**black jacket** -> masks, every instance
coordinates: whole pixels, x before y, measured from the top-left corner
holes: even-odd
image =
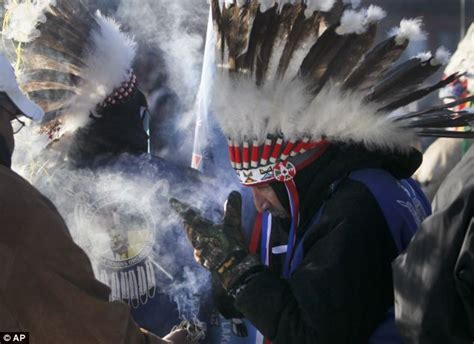
[[[452,170],[439,189],[434,201],[434,214],[426,219],[405,253],[394,262],[394,278],[397,306],[397,323],[403,335],[406,344],[435,344],[439,343],[462,344],[473,344],[474,338],[474,147],[472,147],[457,166]]]
[[[383,214],[372,194],[363,184],[345,178],[350,172],[363,168],[384,168],[398,178],[405,178],[411,175],[421,162],[421,155],[417,152],[404,156],[370,153],[361,148],[332,145],[318,160],[298,173],[295,180],[301,199],[301,229],[305,226],[324,201],[325,207],[320,222],[309,228],[304,242],[305,254],[303,261],[289,280],[281,279],[281,264],[276,264],[253,277],[235,299],[234,306],[267,337],[277,344],[301,343],[346,344],[367,343],[368,339],[385,317],[387,311],[393,304],[393,290],[390,264],[398,253]],[[286,244],[289,224],[284,221],[274,221],[272,239],[275,246],[281,239],[281,244]],[[281,201],[286,203],[284,185],[274,184],[274,188]],[[332,183],[342,179],[336,191],[330,194],[329,188]]]

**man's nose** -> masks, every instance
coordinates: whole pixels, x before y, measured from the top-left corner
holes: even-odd
[[[255,208],[256,208],[258,212],[262,212],[266,211],[269,207],[269,204],[267,200],[259,194],[258,193],[254,193],[254,200]]]

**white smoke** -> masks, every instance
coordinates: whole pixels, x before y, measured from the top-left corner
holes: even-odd
[[[38,133],[38,127],[32,126],[25,128],[15,136],[16,144],[13,160],[13,169],[29,181],[54,203],[65,220],[75,242],[85,250],[91,260],[97,278],[112,287],[111,299],[121,299],[129,297],[151,297],[147,288],[155,287],[176,302],[181,318],[197,321],[201,299],[209,291],[210,285],[208,272],[193,261],[193,249],[185,236],[181,220],[170,208],[168,203],[169,197],[175,197],[205,211],[205,216],[215,221],[220,219],[225,198],[235,186],[232,174],[220,178],[218,183],[213,182],[212,186],[202,178],[173,178],[174,170],[170,170],[165,162],[163,165],[150,163],[147,157],[122,156],[123,161],[131,161],[122,168],[115,165],[96,171],[72,168],[65,158],[66,142],[51,144],[45,136]],[[128,276],[117,267],[124,267],[128,260],[140,262],[140,255],[146,255],[145,264],[134,273]],[[114,241],[114,237],[119,240],[127,237],[127,259],[121,256],[119,245]],[[123,287],[123,276],[136,278],[135,288]],[[134,172],[126,171],[132,164]],[[139,304],[131,304],[132,309]]]
[[[121,23],[128,25],[133,35],[140,41],[150,46],[161,50],[164,54],[170,80],[170,86],[176,92],[187,109],[191,108],[194,102],[200,79],[204,41],[204,37],[207,21],[208,6],[205,0],[142,0],[138,1],[122,1],[117,11],[116,16]]]

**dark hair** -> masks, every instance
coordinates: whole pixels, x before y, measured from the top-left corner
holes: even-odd
[[[148,146],[148,136],[144,129],[142,115],[142,110],[147,107],[146,99],[142,92],[136,90],[133,95],[124,102],[108,106],[99,110],[93,115],[91,115],[91,121],[84,127],[77,130],[73,137],[73,141],[68,153],[68,156],[72,163],[79,167],[90,167],[97,161],[103,161],[123,153],[139,154],[147,152]]]

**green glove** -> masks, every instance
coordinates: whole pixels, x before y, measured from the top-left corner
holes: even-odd
[[[204,218],[200,213],[189,205],[174,198],[170,199],[170,206],[183,218],[188,238],[195,249],[195,255],[200,263],[206,268],[218,276],[223,286],[227,290],[233,287],[247,272],[261,265],[257,258],[249,253],[242,236],[241,227],[241,211],[242,199],[239,193],[234,191],[229,194],[222,224],[216,224]]]

